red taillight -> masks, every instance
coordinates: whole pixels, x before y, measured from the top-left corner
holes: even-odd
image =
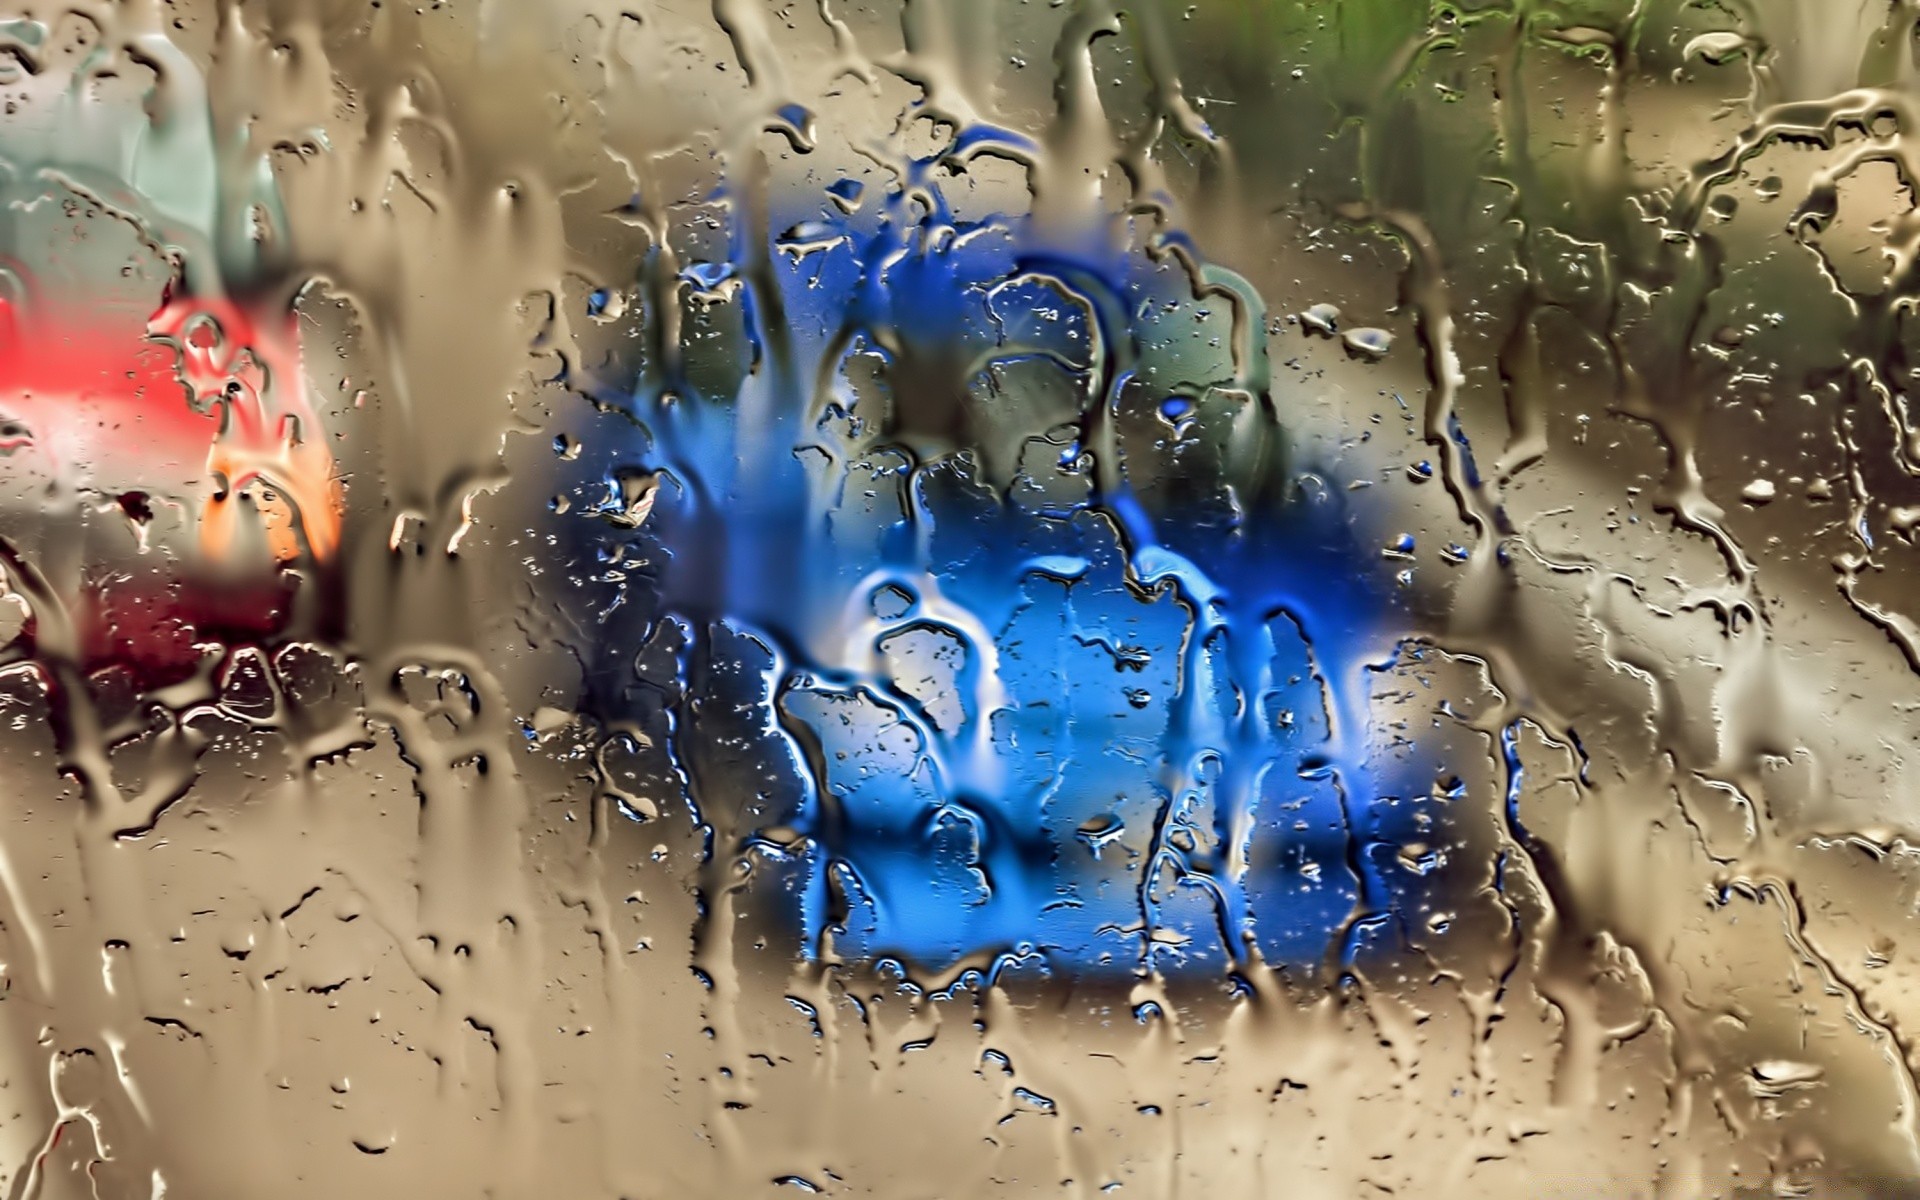
[[[228,560],[236,544],[237,492],[257,483],[273,494],[262,503],[270,515],[264,532],[277,562],[306,557],[330,562],[339,544],[342,492],[307,396],[295,319],[289,313],[261,319],[228,299],[167,298],[150,317],[45,305],[28,312],[0,297],[0,454],[34,448],[47,470],[89,490],[173,492],[199,496],[199,552],[215,563]]]

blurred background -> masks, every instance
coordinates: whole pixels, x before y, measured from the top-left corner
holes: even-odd
[[[8,1196],[1003,1196],[1920,1196],[1920,1105],[1908,1028],[1918,879],[1909,760],[1920,732],[1920,435],[1911,416],[1919,6],[1908,0],[1339,0],[510,3],[505,0],[11,0],[0,45],[0,1185]]]

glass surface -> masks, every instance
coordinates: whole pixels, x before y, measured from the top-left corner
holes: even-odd
[[[7,1199],[381,1197],[1641,1197],[1920,1196],[1919,1006],[1920,422],[1919,7],[1909,0],[640,0],[0,0],[0,1189]]]

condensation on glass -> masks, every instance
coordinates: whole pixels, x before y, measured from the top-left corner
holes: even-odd
[[[1920,866],[1912,762],[1920,729],[1918,9],[1910,0],[1206,0],[1191,4],[1074,0],[551,0],[0,0],[0,1188],[11,1197],[999,1197],[1920,1195],[1920,1110],[1911,1039]]]

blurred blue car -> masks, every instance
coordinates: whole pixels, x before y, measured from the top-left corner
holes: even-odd
[[[596,401],[631,418],[634,437],[580,470],[579,486],[600,491],[590,548],[622,580],[617,608],[600,614],[593,705],[613,724],[646,731],[658,787],[675,791],[710,828],[782,864],[807,953],[937,974],[1016,961],[1074,974],[1214,970],[1252,957],[1301,965],[1336,961],[1390,903],[1369,852],[1378,795],[1433,782],[1378,762],[1367,735],[1367,670],[1386,661],[1391,580],[1341,502],[1342,488],[1292,462],[1266,362],[1267,318],[1251,286],[1201,259],[1178,232],[1127,223],[1063,246],[1020,216],[958,221],[941,200],[930,160],[913,167],[920,184],[867,200],[854,180],[777,212],[764,244],[738,229],[729,261],[682,264],[657,251],[639,281],[648,330],[671,308],[683,335],[604,369]]]

